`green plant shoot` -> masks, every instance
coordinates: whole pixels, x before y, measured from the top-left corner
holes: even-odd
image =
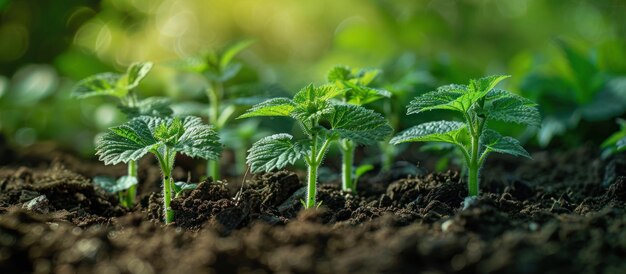
[[[123,125],[111,128],[97,140],[97,154],[100,160],[107,164],[127,163],[132,161],[136,161],[146,154],[151,153],[156,156],[162,172],[164,210],[166,224],[174,221],[174,213],[170,206],[173,193],[177,193],[176,189],[184,188],[175,184],[172,175],[176,154],[181,153],[193,157],[198,157],[204,159],[218,159],[222,149],[218,136],[212,126],[204,125],[200,117],[186,117],[182,120],[177,118],[163,118],[147,116],[140,116],[133,119]]]
[[[499,82],[509,77],[504,75],[496,75],[470,81],[469,85],[451,85],[440,87],[435,91],[429,92],[417,97],[409,104],[407,114],[416,114],[430,110],[450,110],[459,113],[464,122],[446,121],[427,122],[408,129],[400,133],[391,140],[392,145],[407,142],[441,142],[454,144],[461,152],[468,169],[468,187],[469,197],[479,196],[479,171],[490,152],[496,152],[531,158],[529,154],[515,138],[503,136],[488,127],[488,121],[499,121],[531,126],[539,126],[541,122],[540,114],[534,102],[504,90],[494,88]]]
[[[118,108],[129,118],[137,117],[142,115],[157,116],[168,116],[173,113],[169,106],[171,101],[168,98],[154,97],[139,100],[135,91],[141,81],[145,78],[152,68],[152,63],[147,62],[145,63],[135,63],[130,66],[124,74],[114,73],[107,72],[91,76],[80,81],[76,84],[71,93],[74,98],[82,99],[99,96],[106,96],[113,97],[119,100]],[[129,208],[133,206],[135,202],[136,192],[136,186],[138,182],[137,173],[137,163],[134,161],[129,161],[127,175],[116,180],[112,178],[99,176],[94,178],[94,183],[110,193],[118,193],[119,200],[122,205]]]
[[[380,70],[370,69],[359,69],[361,70],[352,69],[346,66],[336,66],[329,71],[327,78],[329,82],[340,89],[345,91],[339,95],[340,100],[345,103],[360,106],[384,98],[389,98],[392,94],[385,90],[377,89],[367,86],[380,74]],[[355,176],[354,169],[354,156],[356,145],[354,141],[346,138],[343,138],[337,141],[342,154],[342,189],[347,192],[356,192],[357,182],[358,177]]]
[[[206,90],[206,94],[209,101],[208,119],[210,124],[214,126],[216,131],[220,132],[234,113],[236,109],[234,105],[224,104],[226,90],[225,86],[226,82],[232,79],[238,74],[242,67],[240,63],[233,62],[235,56],[248,47],[254,42],[250,40],[244,40],[225,48],[221,51],[208,51],[201,55],[181,60],[174,65],[177,68],[184,71],[200,74],[204,76],[208,83]],[[220,180],[220,164],[219,159],[207,161],[207,176],[211,176],[215,180]]]
[[[289,164],[293,164],[302,157],[308,166],[307,189],[306,200],[302,202],[306,208],[316,207],[316,192],[317,172],[331,143],[340,139],[348,139],[359,144],[370,144],[383,139],[391,133],[392,129],[382,115],[359,106],[335,103],[330,100],[345,91],[331,85],[316,87],[312,85],[308,85],[297,93],[293,99],[285,98],[274,98],[261,103],[254,106],[239,118],[244,118],[260,116],[281,116],[294,118],[304,131],[306,138],[299,140],[294,140],[292,135],[285,133],[277,134],[266,137],[256,142],[249,151],[247,161],[252,172],[266,172],[283,168]]]

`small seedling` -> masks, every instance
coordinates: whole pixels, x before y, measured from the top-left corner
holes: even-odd
[[[327,74],[328,81],[339,89],[344,90],[339,96],[340,100],[345,103],[360,106],[364,104],[370,103],[383,98],[388,98],[392,95],[388,91],[369,87],[373,80],[380,74],[380,70],[370,69],[359,69],[361,70],[352,69],[346,66],[336,66]],[[356,146],[355,142],[347,138],[341,138],[338,142],[342,155],[342,189],[347,192],[356,192],[356,187],[358,178],[354,172],[354,155]]]
[[[447,121],[428,122],[408,129],[400,133],[391,140],[392,145],[407,142],[441,142],[453,144],[460,150],[464,157],[468,170],[468,181],[469,197],[476,197],[479,193],[479,171],[488,156],[492,151],[531,158],[529,154],[515,138],[503,136],[487,127],[489,121],[500,121],[532,126],[539,126],[542,120],[534,102],[504,90],[493,88],[501,81],[510,76],[497,75],[470,81],[469,85],[450,85],[441,87],[436,90],[417,97],[409,104],[407,114],[415,114],[430,110],[451,110],[460,113],[465,122]]]
[[[225,86],[227,81],[231,80],[238,74],[242,67],[240,63],[233,62],[235,56],[252,44],[251,40],[246,40],[235,44],[220,51],[209,51],[199,56],[187,58],[175,63],[174,66],[180,70],[200,74],[204,76],[208,83],[206,90],[206,94],[209,101],[208,115],[209,123],[214,126],[216,131],[220,132],[234,113],[235,109],[235,105],[224,104],[226,90]],[[220,166],[219,159],[211,160],[207,163],[207,176],[211,176],[215,180],[220,180]]]
[[[166,223],[173,221],[174,213],[170,206],[172,192],[177,193],[176,187],[185,188],[184,186],[176,186],[171,176],[174,166],[174,162],[177,152],[193,157],[198,157],[204,159],[218,159],[222,148],[217,134],[212,126],[204,125],[200,117],[186,117],[182,120],[175,118],[162,118],[146,116],[140,116],[133,119],[123,125],[111,128],[97,140],[97,154],[100,160],[108,164],[126,163],[136,161],[146,154],[151,153],[155,155],[159,163],[162,172],[163,186],[163,197]]]
[[[268,136],[256,142],[249,151],[247,161],[252,172],[269,172],[276,169],[280,169],[303,158],[308,167],[308,176],[307,197],[303,203],[306,209],[316,207],[316,186],[318,169],[322,162],[330,144],[336,140],[343,139],[348,139],[358,144],[370,144],[382,140],[391,133],[392,129],[384,117],[377,113],[359,106],[335,103],[330,100],[345,91],[333,86],[325,86],[317,87],[309,85],[298,92],[293,99],[285,98],[277,98],[268,100],[254,106],[239,118],[244,118],[260,116],[282,116],[294,118],[304,131],[306,138],[299,140],[293,140],[293,136],[285,133]]]
[[[136,177],[130,176],[123,176],[117,179],[111,177],[105,176],[97,176],[93,178],[93,183],[103,189],[107,192],[113,194],[117,194],[119,200],[121,205],[125,207],[129,208],[133,206],[133,204],[130,204],[130,199],[128,199],[128,190],[133,187],[137,185],[138,181]]]
[[[626,120],[618,119],[617,122],[620,126],[620,130],[616,132],[601,144],[602,152],[602,158],[606,159],[607,158],[613,155],[621,152],[626,151]]]
[[[119,100],[119,109],[126,114],[129,119],[143,115],[156,116],[168,116],[172,114],[172,110],[169,106],[171,101],[167,98],[151,97],[143,100],[139,100],[136,94],[135,90],[143,79],[145,78],[152,68],[152,63],[135,63],[128,68],[125,74],[113,73],[108,72],[94,75],[80,81],[76,84],[71,93],[74,98],[82,99],[99,96],[106,96],[113,97]],[[114,178],[98,177],[94,178],[94,183],[111,193],[117,193],[121,204],[127,207],[132,207],[135,203],[137,179],[137,163],[134,161],[129,161],[127,175],[115,180]]]

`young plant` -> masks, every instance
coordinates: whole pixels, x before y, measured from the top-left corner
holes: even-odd
[[[532,126],[539,126],[542,120],[534,102],[504,90],[493,88],[501,81],[510,76],[497,75],[470,81],[469,85],[450,85],[441,87],[436,90],[417,97],[409,104],[407,114],[416,114],[430,110],[450,110],[459,113],[465,122],[447,121],[428,122],[408,129],[400,133],[391,140],[392,145],[407,142],[441,142],[453,144],[460,150],[467,166],[469,198],[479,195],[479,171],[488,156],[491,152],[503,153],[531,158],[528,153],[517,140],[511,137],[502,136],[497,132],[488,128],[488,122],[493,121],[500,121]]]
[[[309,85],[298,92],[293,99],[285,98],[274,98],[254,106],[239,118],[262,116],[283,116],[293,118],[302,128],[306,137],[300,140],[293,140],[293,136],[285,133],[268,136],[256,142],[249,151],[247,161],[252,172],[269,172],[273,170],[283,168],[288,164],[293,164],[302,157],[308,166],[308,176],[307,197],[303,203],[306,208],[316,207],[316,191],[317,173],[330,144],[334,141],[340,139],[348,139],[358,144],[371,144],[384,139],[390,134],[392,130],[387,121],[380,114],[359,106],[335,103],[330,100],[345,91],[332,86],[326,86],[316,87]]]
[[[621,129],[613,134],[601,144],[602,152],[602,158],[605,159],[611,156],[621,152],[626,151],[626,120],[618,119],[617,122]]]
[[[209,51],[200,56],[193,57],[182,60],[174,65],[181,70],[200,74],[204,76],[208,84],[206,88],[206,94],[209,102],[208,113],[208,119],[210,124],[214,126],[216,131],[220,132],[236,110],[235,106],[231,104],[224,104],[224,100],[226,95],[226,82],[232,79],[238,74],[242,67],[240,63],[233,62],[234,57],[253,43],[249,39],[235,44],[220,51]],[[220,180],[220,163],[218,159],[208,161],[207,166],[207,176],[211,176],[215,180]]]
[[[168,116],[173,113],[169,106],[171,101],[167,98],[155,97],[139,100],[135,91],[141,81],[145,78],[152,68],[152,63],[135,63],[130,66],[124,74],[112,73],[108,72],[94,75],[80,81],[76,85],[72,91],[72,97],[81,99],[99,96],[105,96],[117,98],[119,105],[118,107],[129,119],[143,115],[158,116]],[[94,183],[109,192],[113,193],[117,193],[121,204],[129,208],[133,206],[135,202],[137,180],[137,163],[134,161],[129,161],[127,175],[116,180],[112,178],[102,177],[98,177],[94,178]]]
[[[384,98],[388,98],[392,95],[388,91],[374,88],[367,86],[380,74],[380,70],[370,69],[359,69],[361,70],[352,69],[346,66],[336,66],[329,71],[327,78],[329,82],[334,85],[339,89],[344,90],[339,96],[340,100],[344,103],[360,106]],[[355,142],[348,138],[342,138],[338,141],[342,156],[342,189],[347,192],[356,192],[357,180],[354,171],[354,155],[356,146]]]
[[[174,166],[174,162],[177,152],[193,157],[198,157],[204,159],[218,159],[222,148],[217,134],[212,126],[204,125],[200,117],[186,117],[182,120],[175,118],[164,118],[145,116],[141,116],[132,119],[124,125],[111,128],[97,140],[97,154],[100,160],[108,164],[126,163],[136,161],[146,154],[151,153],[155,155],[159,163],[162,173],[164,210],[166,223],[173,221],[174,213],[170,206],[173,193],[177,193],[176,189],[183,186],[176,186],[171,176]]]

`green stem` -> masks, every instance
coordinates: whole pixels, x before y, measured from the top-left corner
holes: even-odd
[[[479,153],[478,155],[479,147],[479,137],[472,134],[471,139],[471,147],[472,151],[470,155],[470,161],[468,164],[468,189],[470,197],[478,196],[479,192],[479,167],[480,169],[479,162]]]
[[[349,140],[344,139],[341,143],[342,157],[342,187],[343,191],[356,193],[356,185],[353,179],[353,170],[354,156],[355,146],[353,142]]]
[[[318,158],[317,145],[318,139],[316,133],[312,133],[312,137],[311,152],[310,156],[307,160],[308,169],[307,180],[307,191],[306,195],[305,208],[312,208],[316,206],[316,188],[317,172],[319,165]]]
[[[220,115],[220,98],[223,93],[223,85],[218,82],[213,82],[212,87],[207,90],[207,95],[209,99],[210,106],[209,119],[210,124],[214,126],[215,129],[218,134],[221,129],[222,125],[218,123]],[[207,163],[207,176],[213,177],[213,180],[220,180],[220,164],[219,160],[208,160]]]
[[[163,178],[164,203],[165,221],[166,224],[171,223],[174,219],[174,213],[170,206],[171,202],[172,195],[171,186],[172,182],[172,178],[169,176],[164,175]]]
[[[395,149],[393,145],[389,144],[389,140],[385,142],[380,142],[380,147],[382,151],[381,158],[382,156],[382,164],[381,171],[384,172],[390,171],[393,164],[394,158]]]
[[[137,185],[132,185],[126,192],[126,204],[128,208],[132,208],[134,206],[135,202],[137,189]],[[136,161],[129,161],[128,166],[128,172],[127,176],[136,178],[138,182],[137,163]]]
[[[175,154],[170,151],[169,148],[165,148],[164,155],[161,155],[161,153],[157,152],[155,154],[158,158],[163,175],[162,179],[163,181],[163,196],[164,204],[165,222],[166,224],[171,223],[174,219],[174,212],[170,207],[172,196],[172,189],[173,179],[171,175],[173,169],[174,159]]]
[[[308,174],[307,178],[308,182],[307,190],[307,194],[305,206],[307,208],[314,208],[316,205],[316,185],[317,173],[319,165],[317,165],[312,163],[308,165]]]

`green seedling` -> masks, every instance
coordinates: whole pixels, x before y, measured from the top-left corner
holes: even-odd
[[[171,176],[177,152],[193,157],[198,157],[204,159],[218,159],[222,148],[217,134],[212,126],[204,125],[200,117],[186,117],[182,120],[177,118],[164,118],[145,116],[141,116],[132,119],[124,125],[111,128],[97,140],[97,154],[100,160],[107,164],[127,163],[132,161],[136,161],[148,153],[154,154],[158,160],[162,173],[165,222],[169,223],[173,221],[174,213],[170,206],[173,192],[177,194],[177,187],[183,189],[187,187],[175,185]]]
[[[617,122],[621,128],[607,139],[601,144],[602,152],[602,158],[606,159],[608,157],[621,152],[626,151],[626,120],[618,119]]]
[[[309,85],[298,92],[293,99],[285,98],[274,98],[254,106],[239,118],[244,118],[260,116],[281,116],[294,118],[304,131],[306,138],[299,140],[293,140],[293,136],[285,133],[268,136],[256,142],[249,151],[247,162],[252,172],[269,172],[276,169],[280,169],[303,158],[308,167],[308,182],[306,199],[303,203],[306,208],[312,208],[316,206],[316,186],[318,170],[331,143],[341,139],[348,139],[358,144],[371,144],[384,139],[390,134],[392,130],[387,121],[380,114],[359,106],[335,103],[330,100],[346,91],[333,86],[325,86],[317,87]]]
[[[235,44],[220,51],[212,51],[206,52],[200,56],[191,57],[177,62],[174,66],[183,71],[201,74],[207,80],[208,84],[206,90],[206,94],[209,101],[208,114],[209,123],[214,126],[217,132],[221,131],[234,113],[237,108],[232,104],[225,104],[224,100],[226,95],[226,82],[232,79],[238,74],[242,67],[240,63],[233,62],[235,56],[252,44],[251,40],[246,40]],[[218,159],[208,161],[207,166],[207,176],[211,176],[215,180],[220,180],[220,163]]]
[[[194,183],[193,183],[178,181],[179,182],[174,182],[174,184],[172,186],[175,193],[175,198],[178,198],[182,193],[196,189],[198,184]]]
[[[407,114],[416,114],[431,110],[451,110],[460,114],[465,122],[445,121],[427,122],[408,129],[400,133],[391,140],[392,145],[407,142],[441,142],[453,144],[460,150],[467,166],[469,198],[473,198],[479,194],[479,171],[490,152],[496,152],[531,158],[528,153],[517,140],[511,137],[502,136],[497,132],[488,128],[488,123],[492,121],[499,121],[532,126],[539,126],[542,120],[534,102],[504,90],[493,88],[501,81],[510,76],[497,75],[470,81],[469,85],[450,85],[441,87],[436,90],[417,97],[409,104]]]
[[[360,106],[364,104],[370,103],[383,98],[388,98],[392,95],[388,91],[369,87],[373,80],[380,74],[380,70],[370,69],[359,69],[361,70],[352,69],[346,66],[336,66],[327,74],[328,81],[339,89],[346,90],[339,95],[340,100],[344,103]],[[347,192],[356,192],[356,187],[358,178],[354,172],[354,156],[356,143],[350,139],[343,138],[338,141],[342,156],[342,189]]]
[[[135,63],[130,66],[124,74],[114,73],[107,72],[91,76],[78,82],[72,91],[72,97],[81,99],[99,96],[106,96],[116,98],[119,104],[118,108],[130,119],[134,117],[145,115],[162,117],[171,115],[170,100],[167,98],[155,97],[139,100],[135,91],[141,81],[145,78],[152,68],[152,63]],[[94,183],[109,192],[114,193],[119,193],[120,203],[128,208],[134,206],[136,195],[136,186],[138,181],[137,174],[137,163],[134,161],[129,161],[127,175],[117,179],[100,177],[94,178]]]

